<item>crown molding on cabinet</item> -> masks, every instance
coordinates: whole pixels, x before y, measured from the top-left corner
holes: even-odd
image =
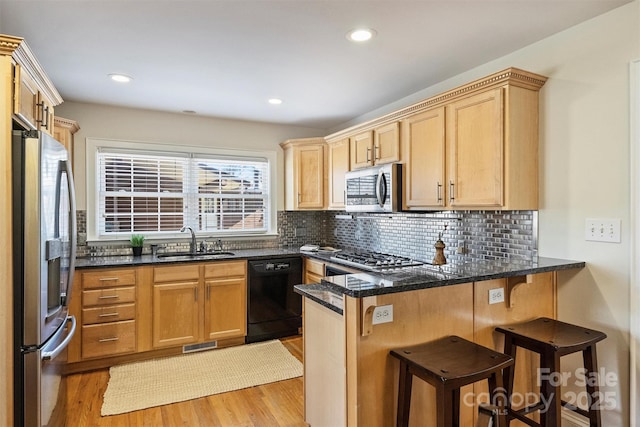
[[[5,55],[11,55],[16,62],[20,65],[23,72],[26,71],[32,78],[44,94],[50,99],[54,106],[62,103],[63,99],[32,52],[25,40],[19,37],[0,34],[0,54]]]
[[[476,92],[485,90],[489,88],[508,84],[514,86],[532,90],[538,90],[545,84],[547,77],[513,67],[511,67],[477,80],[471,82],[425,100],[358,125],[337,132],[324,137],[329,142],[339,140],[354,134],[360,132],[372,129],[390,122],[397,121],[405,118],[420,111],[450,102],[455,99],[463,96],[467,96]]]

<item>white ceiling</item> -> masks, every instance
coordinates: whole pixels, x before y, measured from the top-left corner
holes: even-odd
[[[65,100],[106,104],[175,112],[194,110],[200,115],[298,125],[329,130],[351,119],[624,4],[631,0],[389,0],[171,0],[0,0],[0,32],[25,38],[53,82]],[[378,35],[367,44],[354,44],[344,37],[349,30],[361,25],[375,29]],[[127,85],[117,84],[107,78],[108,73],[130,74],[135,80]],[[266,100],[272,97],[283,98],[283,105],[271,106]]]

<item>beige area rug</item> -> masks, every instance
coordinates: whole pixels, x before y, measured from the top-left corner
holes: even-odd
[[[113,415],[197,398],[302,376],[303,370],[302,364],[277,340],[258,343],[133,363],[110,368],[110,377],[101,411],[102,416]]]

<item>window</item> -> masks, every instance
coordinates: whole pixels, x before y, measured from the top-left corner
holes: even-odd
[[[211,152],[203,148],[203,152],[173,151],[148,150],[137,148],[123,148],[121,144],[112,144],[96,142],[94,147],[95,161],[95,238],[125,238],[131,234],[138,233],[148,236],[167,237],[176,233],[184,226],[190,226],[198,233],[211,235],[220,234],[246,235],[265,234],[272,230],[271,172],[270,159],[266,157]]]

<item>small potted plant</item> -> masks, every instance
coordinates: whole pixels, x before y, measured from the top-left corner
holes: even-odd
[[[141,256],[143,247],[144,239],[145,239],[144,235],[138,234],[133,234],[131,237],[130,241],[134,257],[135,256]]]

